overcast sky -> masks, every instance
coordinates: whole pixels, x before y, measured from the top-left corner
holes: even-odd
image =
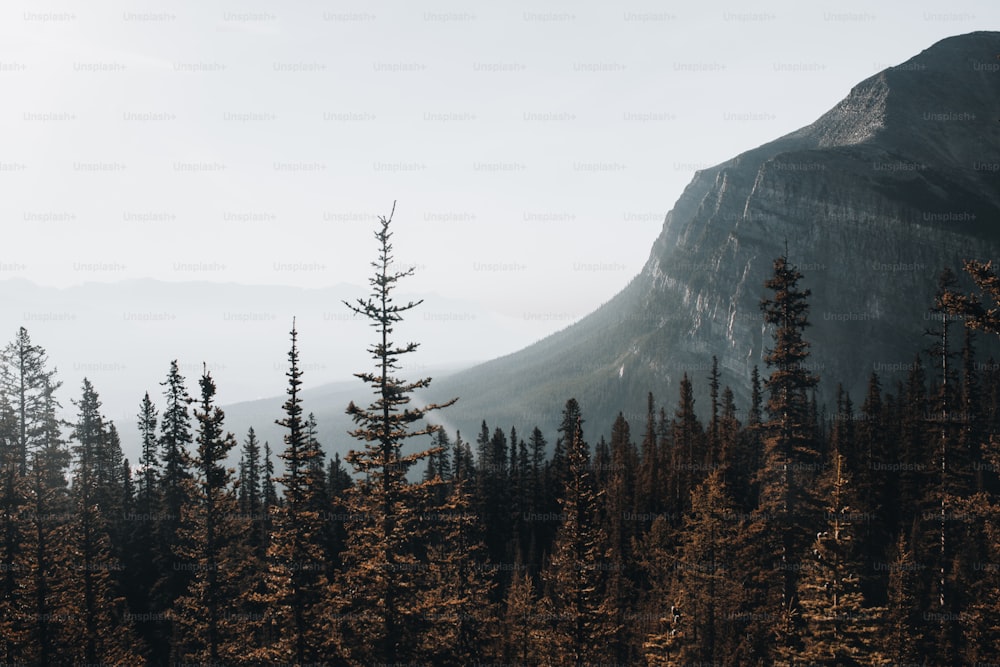
[[[995,2],[557,2],[205,2],[54,2],[5,0],[0,9],[0,211],[5,232],[0,249],[0,278],[19,277],[54,286],[142,277],[318,287],[365,281],[373,254],[372,223],[396,201],[397,259],[418,269],[408,289],[476,301],[513,318],[549,317],[558,329],[613,296],[640,270],[669,210],[697,168],[717,163],[815,120],[864,78],[907,59],[945,36],[1000,27],[1000,6]]]

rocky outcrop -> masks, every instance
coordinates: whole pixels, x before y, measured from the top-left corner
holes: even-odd
[[[616,411],[643,411],[645,392],[652,390],[662,402],[673,402],[681,375],[692,375],[703,397],[711,355],[719,356],[723,377],[745,404],[751,368],[760,364],[769,339],[758,306],[774,258],[785,251],[805,275],[803,286],[811,289],[813,362],[823,381],[821,395],[828,398],[841,381],[859,401],[869,374],[877,370],[888,388],[904,378],[916,350],[927,346],[925,312],[932,299],[938,273],[947,266],[959,271],[963,258],[1000,258],[1000,32],[978,32],[943,40],[910,60],[859,83],[843,101],[811,125],[696,174],[668,215],[645,267],[618,296],[576,324],[524,350],[441,381],[437,392],[464,396],[455,421],[465,429],[484,416],[493,425],[550,426],[566,398],[576,396],[598,432],[607,432]],[[642,415],[632,414],[636,429]]]

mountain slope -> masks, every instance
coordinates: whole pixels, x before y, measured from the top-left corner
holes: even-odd
[[[660,402],[672,406],[682,374],[692,375],[703,406],[711,355],[719,356],[723,383],[731,385],[745,407],[752,366],[760,365],[769,337],[758,306],[773,259],[785,250],[805,275],[803,287],[811,288],[813,357],[825,398],[842,382],[858,400],[871,371],[878,371],[887,387],[904,378],[916,350],[925,348],[926,313],[941,268],[959,269],[963,259],[1000,257],[1000,122],[1000,32],[979,32],[945,39],[906,62],[862,81],[836,106],[811,125],[696,174],[668,215],[644,269],[617,296],[578,323],[525,349],[442,380],[428,397],[461,396],[449,419],[466,432],[485,417],[492,426],[553,429],[565,399],[578,397],[592,433],[606,433],[616,412],[623,409],[636,430],[642,427],[646,392],[652,390]]]

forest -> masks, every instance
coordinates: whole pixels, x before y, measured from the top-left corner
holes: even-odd
[[[606,438],[589,441],[587,419],[576,399],[567,396],[554,443],[534,424],[486,424],[475,434],[448,433],[433,417],[455,401],[421,406],[411,399],[431,378],[404,380],[407,357],[419,344],[394,341],[394,327],[421,302],[396,303],[392,292],[413,270],[393,271],[391,216],[379,218],[370,297],[343,305],[372,323],[371,368],[356,374],[364,400],[345,406],[355,425],[350,452],[328,457],[300,394],[304,382],[295,323],[290,332],[284,414],[260,416],[284,427],[283,443],[260,442],[252,429],[238,436],[227,431],[214,380],[207,370],[192,384],[172,361],[165,379],[138,402],[139,461],[125,460],[115,424],[102,415],[99,391],[85,378],[73,401],[75,420],[61,420],[60,383],[42,347],[22,328],[2,352],[0,395],[0,664],[20,665],[1000,665],[1000,363],[976,357],[977,336],[1000,335],[1000,279],[991,265],[969,260],[964,267],[976,290],[962,291],[955,273],[945,268],[928,303],[927,348],[914,351],[906,380],[889,386],[873,371],[864,397],[838,391],[835,406],[817,405],[818,378],[809,362],[809,281],[786,256],[776,258],[760,305],[770,337],[762,369],[753,369],[751,404],[738,407],[714,365],[707,377],[683,377],[677,397],[648,396],[644,423],[630,424],[620,413]],[[695,410],[693,385],[707,381],[711,404]]]

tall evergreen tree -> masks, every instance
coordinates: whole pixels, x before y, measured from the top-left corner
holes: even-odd
[[[794,613],[799,555],[808,544],[810,520],[817,512],[810,489],[819,461],[814,432],[810,426],[811,416],[808,393],[819,381],[808,367],[809,344],[802,336],[807,325],[810,291],[798,288],[802,275],[783,255],[774,261],[773,274],[764,284],[774,295],[761,301],[765,322],[773,326],[773,347],[766,350],[765,361],[772,371],[765,384],[769,392],[767,406],[768,420],[759,427],[764,435],[762,457],[756,479],[759,491],[759,500],[754,521],[750,523],[746,543],[756,573],[752,604],[759,608],[759,618],[794,618]],[[751,654],[760,657],[769,653],[773,660],[784,651],[794,651],[798,647],[785,643],[795,635],[785,633],[779,640],[768,642],[772,623],[756,623],[750,627]]]
[[[20,472],[20,451],[16,413],[8,399],[6,393],[0,392],[0,482],[0,659],[7,664],[23,663],[30,659],[30,647],[35,638],[31,636],[31,601],[26,581],[30,575],[26,566],[29,553],[27,542],[30,529],[24,516],[29,507],[28,481]]]
[[[236,444],[234,436],[224,430],[225,412],[215,404],[216,385],[206,368],[199,380],[200,396],[194,416],[198,424],[194,465],[195,475],[185,480],[187,499],[181,509],[181,523],[175,548],[183,565],[192,575],[188,589],[174,602],[173,613],[176,623],[172,652],[176,661],[218,664],[232,661],[243,654],[244,648],[238,602],[246,562],[240,538],[245,533],[245,523],[239,513],[232,470],[225,465],[229,452]]]
[[[56,402],[46,387],[42,410],[44,416],[35,448],[29,453],[28,489],[28,533],[22,546],[30,557],[25,571],[30,573],[31,579],[24,593],[29,593],[33,603],[30,619],[34,653],[33,660],[41,664],[47,664],[56,660],[60,651],[71,640],[59,611],[66,600],[62,594],[65,590],[67,570],[68,533],[72,508],[68,492],[66,474],[70,461],[70,454],[60,428],[62,422],[55,415]]]
[[[916,582],[923,576],[921,572],[926,566],[916,561],[904,534],[900,534],[893,551],[892,559],[888,565],[889,579],[887,604],[882,633],[885,656],[895,664],[918,664],[921,658],[922,628],[925,623],[921,617]]]
[[[75,509],[74,519],[70,528],[71,580],[66,587],[68,598],[63,602],[66,616],[70,621],[67,632],[76,638],[61,659],[90,664],[133,664],[139,660],[136,640],[130,624],[124,619],[127,607],[116,582],[116,574],[123,568],[112,548],[107,519],[98,500],[106,495],[102,470],[108,444],[108,429],[100,410],[101,403],[93,386],[85,377],[80,400],[75,402],[79,412],[73,432],[76,467],[72,487]]]
[[[138,414],[138,426],[140,434],[140,442],[141,452],[139,461],[141,473],[139,481],[138,496],[140,511],[147,516],[152,514],[157,506],[156,499],[159,477],[159,459],[157,453],[157,443],[156,431],[158,420],[158,412],[147,391],[140,405],[140,410]]]
[[[723,480],[723,471],[716,469],[692,493],[692,507],[684,522],[684,542],[674,558],[665,553],[660,556],[674,561],[674,566],[660,573],[667,580],[654,583],[655,588],[669,591],[668,596],[660,599],[661,626],[645,640],[646,657],[651,664],[711,664],[728,662],[734,656],[738,642],[740,594],[742,589],[739,573],[736,568],[738,525],[734,508]]]
[[[832,462],[821,484],[821,496],[826,498],[823,530],[818,532],[809,556],[803,562],[804,566],[798,583],[800,608],[803,621],[803,652],[796,657],[810,664],[823,665],[868,664],[882,657],[876,643],[883,610],[865,606],[861,589],[860,576],[862,565],[855,536],[854,524],[866,514],[857,508],[846,471],[845,457],[835,448]]]
[[[474,502],[466,489],[466,482],[462,481],[452,485],[448,498],[441,504],[434,493],[427,494],[429,511],[422,514],[423,531],[428,537],[427,553],[417,572],[423,572],[423,591],[416,603],[416,611],[422,615],[425,628],[411,658],[417,663],[460,667],[465,665],[489,663],[495,658],[497,646],[497,605],[493,603],[495,583],[491,578],[487,550],[482,538],[482,517],[471,511]],[[437,486],[450,486],[438,480]]]
[[[412,465],[431,456],[431,450],[402,453],[404,441],[434,433],[442,427],[436,425],[414,426],[429,413],[455,403],[431,404],[420,408],[411,406],[411,394],[430,385],[430,377],[408,382],[399,378],[400,358],[417,350],[417,342],[398,345],[391,340],[396,325],[406,313],[422,302],[396,303],[392,299],[397,283],[414,271],[394,271],[390,227],[392,215],[381,217],[377,233],[378,257],[373,264],[372,295],[347,306],[351,311],[370,321],[378,338],[368,350],[375,361],[375,370],[354,374],[374,390],[375,400],[365,408],[351,402],[346,411],[358,426],[351,435],[364,443],[363,449],[349,451],[347,460],[361,477],[346,498],[350,515],[358,518],[349,524],[343,575],[338,587],[340,629],[351,660],[357,663],[395,663],[412,655],[419,643],[424,618],[413,611],[421,592],[420,553],[421,534],[412,510],[419,507],[426,486],[409,483],[406,476]]]
[[[127,553],[123,555],[126,594],[128,605],[137,618],[137,632],[150,644],[157,640],[159,623],[154,621],[153,590],[159,576],[158,568],[157,527],[161,508],[158,442],[156,431],[158,423],[158,413],[147,391],[141,402],[137,417],[140,440],[140,449],[138,485],[134,504],[124,514],[127,538]]]
[[[533,581],[527,572],[516,573],[506,592],[505,609],[502,627],[503,644],[502,659],[509,664],[530,665],[539,663],[545,651],[544,644],[546,637],[541,619],[540,603],[536,596]]]
[[[264,595],[266,634],[275,640],[266,650],[266,658],[272,661],[299,664],[318,662],[326,654],[327,644],[321,620],[327,587],[326,568],[327,557],[325,539],[327,527],[324,515],[328,510],[322,451],[314,437],[310,437],[310,422],[303,419],[300,391],[303,373],[300,368],[296,329],[293,321],[289,362],[287,397],[283,407],[286,416],[275,422],[286,429],[284,437],[285,449],[280,456],[284,462],[284,473],[278,480],[284,490],[284,503],[274,513],[272,533],[267,554],[267,584]]]
[[[658,447],[658,435],[656,421],[655,403],[653,393],[649,392],[647,396],[647,406],[645,427],[640,448],[641,464],[639,472],[637,495],[637,512],[644,516],[651,516],[659,511],[662,500],[663,492],[661,488],[661,454]],[[646,529],[651,525],[651,520],[642,520],[642,527]]]
[[[672,443],[668,492],[671,497],[667,510],[679,526],[684,512],[689,508],[691,492],[704,476],[706,470],[712,463],[706,447],[704,430],[694,410],[693,386],[685,372],[680,382],[680,394],[672,426]]]
[[[548,643],[554,662],[578,666],[606,659],[609,641],[617,632],[615,616],[604,593],[607,554],[603,546],[608,538],[596,520],[600,493],[593,488],[589,467],[589,453],[579,418],[567,444],[566,455],[568,466],[566,484],[560,497],[562,519],[543,578],[553,618]]]
[[[178,542],[181,525],[181,511],[188,499],[191,477],[189,448],[192,442],[191,421],[188,406],[193,402],[185,386],[185,378],[180,374],[177,360],[172,360],[166,380],[160,384],[164,389],[165,406],[161,416],[159,441],[161,468],[159,500],[160,506],[155,528],[156,536],[156,561],[159,577],[154,587],[150,607],[160,620],[159,631],[151,640],[153,655],[165,662],[169,656],[171,637],[174,633],[173,622],[168,613],[174,602],[187,588],[192,572],[188,564],[179,560],[174,548]]]
[[[14,340],[5,348],[0,356],[0,386],[11,402],[16,418],[16,429],[15,442],[18,471],[22,477],[26,475],[29,451],[44,437],[47,415],[46,404],[51,395],[60,388],[62,383],[55,380],[56,368],[48,369],[48,357],[44,348],[33,343],[26,328],[20,327]]]
[[[707,455],[708,463],[713,465],[719,462],[719,451],[720,389],[720,376],[717,357],[713,354],[710,372],[708,377],[710,401],[710,417],[707,432]]]

